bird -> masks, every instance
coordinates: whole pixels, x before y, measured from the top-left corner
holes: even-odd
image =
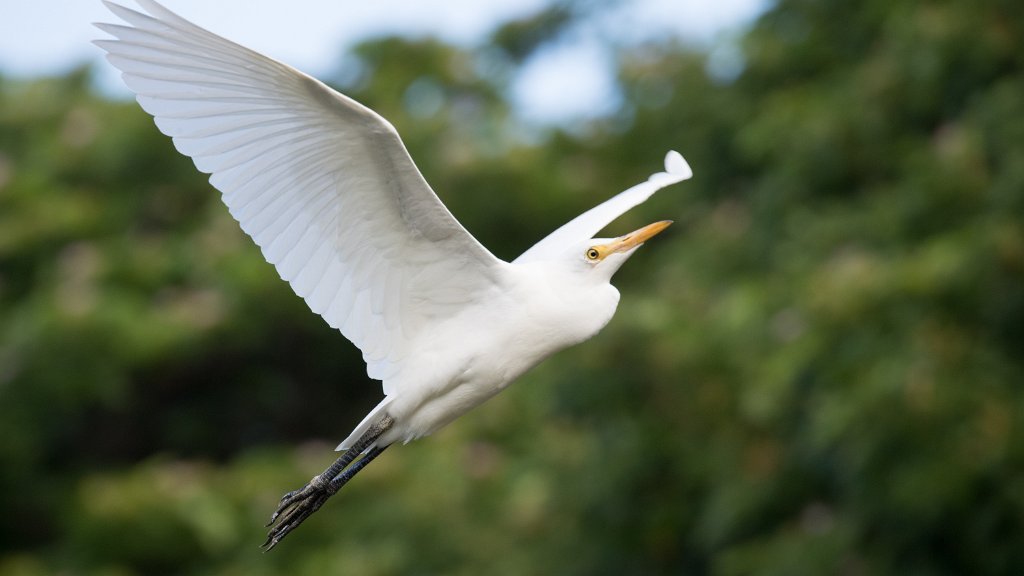
[[[664,219],[619,237],[595,237],[605,226],[664,187],[693,177],[691,168],[679,152],[667,152],[663,170],[564,224],[510,262],[495,257],[456,220],[424,179],[392,124],[372,110],[309,75],[206,30],[152,0],[135,0],[142,11],[102,0],[123,23],[96,23],[108,37],[94,40],[156,125],[216,188],[231,214],[297,295],[361,351],[369,377],[382,383],[383,398],[337,447],[341,457],[302,487],[285,494],[271,517],[264,549],[270,550],[321,507],[334,494],[390,445],[428,436],[490,398],[553,353],[592,338],[611,320],[621,296],[610,279],[640,246],[672,224]]]

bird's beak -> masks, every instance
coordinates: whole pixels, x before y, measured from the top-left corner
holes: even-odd
[[[627,251],[645,242],[649,239],[660,233],[674,222],[670,220],[666,220],[650,224],[626,235],[618,237],[612,242],[607,245],[607,249],[608,253],[623,252]]]

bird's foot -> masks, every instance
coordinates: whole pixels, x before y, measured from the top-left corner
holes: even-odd
[[[266,540],[262,546],[267,551],[271,550],[286,536],[320,508],[337,491],[331,488],[330,482],[322,480],[322,475],[318,475],[301,489],[289,492],[283,496],[279,505],[266,526],[271,527]]]
[[[324,503],[370,462],[384,451],[387,445],[370,447],[382,434],[390,428],[394,420],[386,414],[358,439],[355,444],[322,473],[314,477],[301,489],[286,493],[282,498],[277,509],[266,526],[271,528],[262,547],[268,552],[310,516],[322,507]]]

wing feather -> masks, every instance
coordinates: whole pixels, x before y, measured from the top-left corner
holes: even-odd
[[[196,26],[152,0],[136,0],[146,13],[104,2],[125,24],[96,24],[113,38],[96,41],[163,133],[171,136],[178,151],[192,158],[199,170],[207,173],[231,213],[307,305],[361,349],[371,377],[388,380],[400,374],[413,341],[428,332],[433,323],[502,282],[506,264],[487,251],[452,216],[423,179],[393,127],[376,113],[304,74]]]
[[[602,229],[625,212],[645,201],[663,187],[692,178],[692,170],[680,153],[671,150],[665,157],[665,171],[653,174],[647,180],[624,191],[585,212],[557,229],[515,259],[513,263],[522,263],[544,258],[551,254],[557,254],[565,246],[594,237]]]

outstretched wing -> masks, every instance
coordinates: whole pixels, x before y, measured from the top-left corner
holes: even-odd
[[[658,190],[672,184],[691,178],[693,173],[685,159],[677,151],[669,151],[665,158],[665,171],[653,174],[647,180],[628,189],[599,205],[585,212],[557,229],[519,256],[514,262],[522,263],[537,259],[543,259],[545,255],[557,253],[566,246],[591,238],[615,219],[630,209],[645,201]]]
[[[115,38],[96,41],[159,127],[209,177],[233,215],[295,292],[318,314],[361,349],[371,377],[386,382],[400,371],[411,340],[433,321],[444,317],[500,285],[505,264],[480,245],[453,217],[422,178],[393,126],[374,112],[307,75],[196,26],[152,0],[136,0],[148,15],[105,1],[127,25],[96,24]]]

